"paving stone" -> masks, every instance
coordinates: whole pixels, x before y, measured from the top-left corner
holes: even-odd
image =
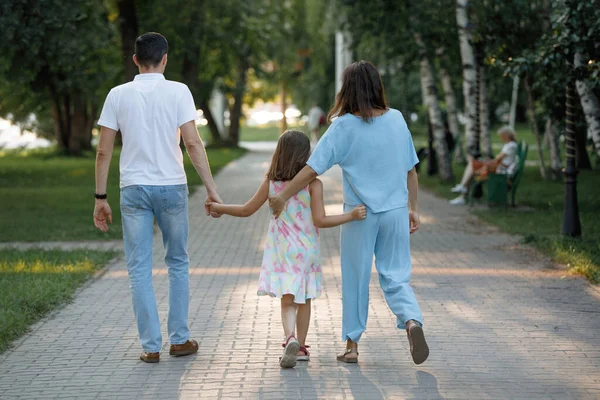
[[[344,344],[340,341],[341,313],[341,283],[338,229],[321,230],[324,280],[323,297],[314,302],[310,334],[311,361],[282,372],[277,365],[283,337],[277,300],[255,295],[269,215],[266,205],[252,218],[238,219],[229,217],[213,220],[204,216],[202,189],[190,199],[190,325],[193,337],[201,344],[198,356],[174,358],[168,356],[168,342],[164,346],[160,364],[149,365],[138,361],[139,346],[123,258],[116,260],[106,273],[81,290],[73,302],[34,326],[32,330],[17,346],[0,357],[0,398],[197,399],[502,399],[597,399],[600,395],[600,290],[579,278],[568,276],[534,251],[520,245],[519,239],[498,232],[470,215],[467,208],[454,207],[426,193],[419,194],[423,227],[412,237],[413,285],[424,313],[426,334],[431,348],[431,358],[421,366],[412,365],[405,333],[395,328],[395,318],[388,309],[375,271],[372,275],[368,327],[360,345],[360,365],[339,365],[334,357]],[[216,179],[223,200],[242,204],[256,191],[268,166],[270,147],[260,148],[226,167]],[[154,283],[165,340],[168,303],[168,283],[161,238],[157,234],[154,244]],[[323,177],[328,212],[341,212],[341,172],[336,168]],[[97,247],[120,248],[115,242]],[[72,249],[81,243],[69,243]]]

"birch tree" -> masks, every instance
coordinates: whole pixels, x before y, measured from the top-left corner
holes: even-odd
[[[450,131],[455,139],[454,160],[459,163],[463,163],[466,161],[460,137],[460,128],[458,120],[458,115],[457,102],[450,72],[448,70],[450,63],[445,47],[440,47],[437,51],[437,55],[439,60],[441,80],[445,98],[448,124]]]
[[[554,119],[549,115],[546,120],[545,127],[545,136],[548,146],[550,150],[550,170],[551,176],[553,180],[558,180],[562,176],[561,172],[562,168],[562,163],[560,151],[559,135],[556,129]]]
[[[456,5],[456,18],[457,22],[461,57],[462,61],[463,83],[464,111],[466,122],[466,144],[468,152],[471,156],[478,151],[476,142],[477,140],[477,132],[476,115],[478,106],[477,102],[476,81],[476,67],[475,54],[473,46],[473,37],[472,32],[469,26],[468,7],[468,0],[457,0]]]
[[[596,154],[600,157],[600,103],[591,86],[586,82],[585,77],[579,74],[576,84],[577,92],[578,93],[588,127],[588,134],[593,142]],[[589,63],[581,52],[576,52],[574,58],[574,64],[576,69],[585,69]]]
[[[414,32],[414,39],[419,49],[420,63],[420,70],[422,87],[425,91],[423,94],[428,111],[429,120],[433,131],[434,139],[434,145],[436,152],[439,169],[440,178],[446,182],[452,181],[454,177],[453,175],[450,157],[445,136],[444,124],[437,96],[437,92],[433,70],[428,54],[426,46],[420,33]]]

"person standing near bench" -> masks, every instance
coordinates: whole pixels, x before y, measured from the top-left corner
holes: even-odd
[[[196,109],[190,89],[182,83],[166,80],[163,74],[167,63],[168,42],[159,33],[146,33],[136,39],[134,60],[140,72],[133,81],[113,88],[108,94],[98,123],[101,127],[100,138],[97,150],[94,225],[105,233],[108,229],[107,222],[112,223],[112,212],[107,200],[107,179],[116,133],[121,130],[123,143],[120,159],[121,208],[124,244],[134,312],[143,351],[139,358],[146,363],[159,362],[162,339],[159,317],[152,281],[152,252],[154,219],[158,224],[166,251],[165,262],[168,268],[169,296],[168,329],[171,355],[182,356],[197,353],[198,343],[190,338],[188,323],[189,285],[189,263],[187,250],[188,228],[188,189],[180,142],[182,137],[188,153],[207,190],[207,203],[221,203],[210,169],[205,150],[196,128]],[[208,205],[204,211],[209,214]]]

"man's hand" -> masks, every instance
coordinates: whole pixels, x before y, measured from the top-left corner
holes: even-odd
[[[205,201],[205,212],[207,216],[211,216],[214,218],[219,218],[223,215],[222,214],[211,212],[210,207],[210,203],[215,203],[222,204],[223,202],[217,192],[211,192],[213,193],[208,193],[208,195]]]
[[[269,197],[269,204],[272,209],[273,214],[275,218],[278,218],[283,210],[285,205],[285,201],[279,196],[275,196],[273,197]]]
[[[107,221],[112,225],[112,212],[110,206],[106,200],[96,200],[95,207],[93,215],[94,223],[95,227],[103,232],[107,232],[109,228],[108,229]]]
[[[418,230],[420,225],[420,217],[418,212],[414,211],[409,211],[410,235],[411,234],[412,234]]]

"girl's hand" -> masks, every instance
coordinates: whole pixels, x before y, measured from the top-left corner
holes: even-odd
[[[367,212],[365,205],[359,205],[353,209],[351,213],[353,220],[363,220],[366,218]]]
[[[410,235],[411,234],[412,234],[418,230],[420,225],[420,217],[418,212],[414,211],[409,211]]]
[[[222,212],[219,211],[219,208],[220,204],[215,202],[209,202],[205,205],[208,207],[210,216],[211,216],[214,218],[218,218],[222,216]]]

